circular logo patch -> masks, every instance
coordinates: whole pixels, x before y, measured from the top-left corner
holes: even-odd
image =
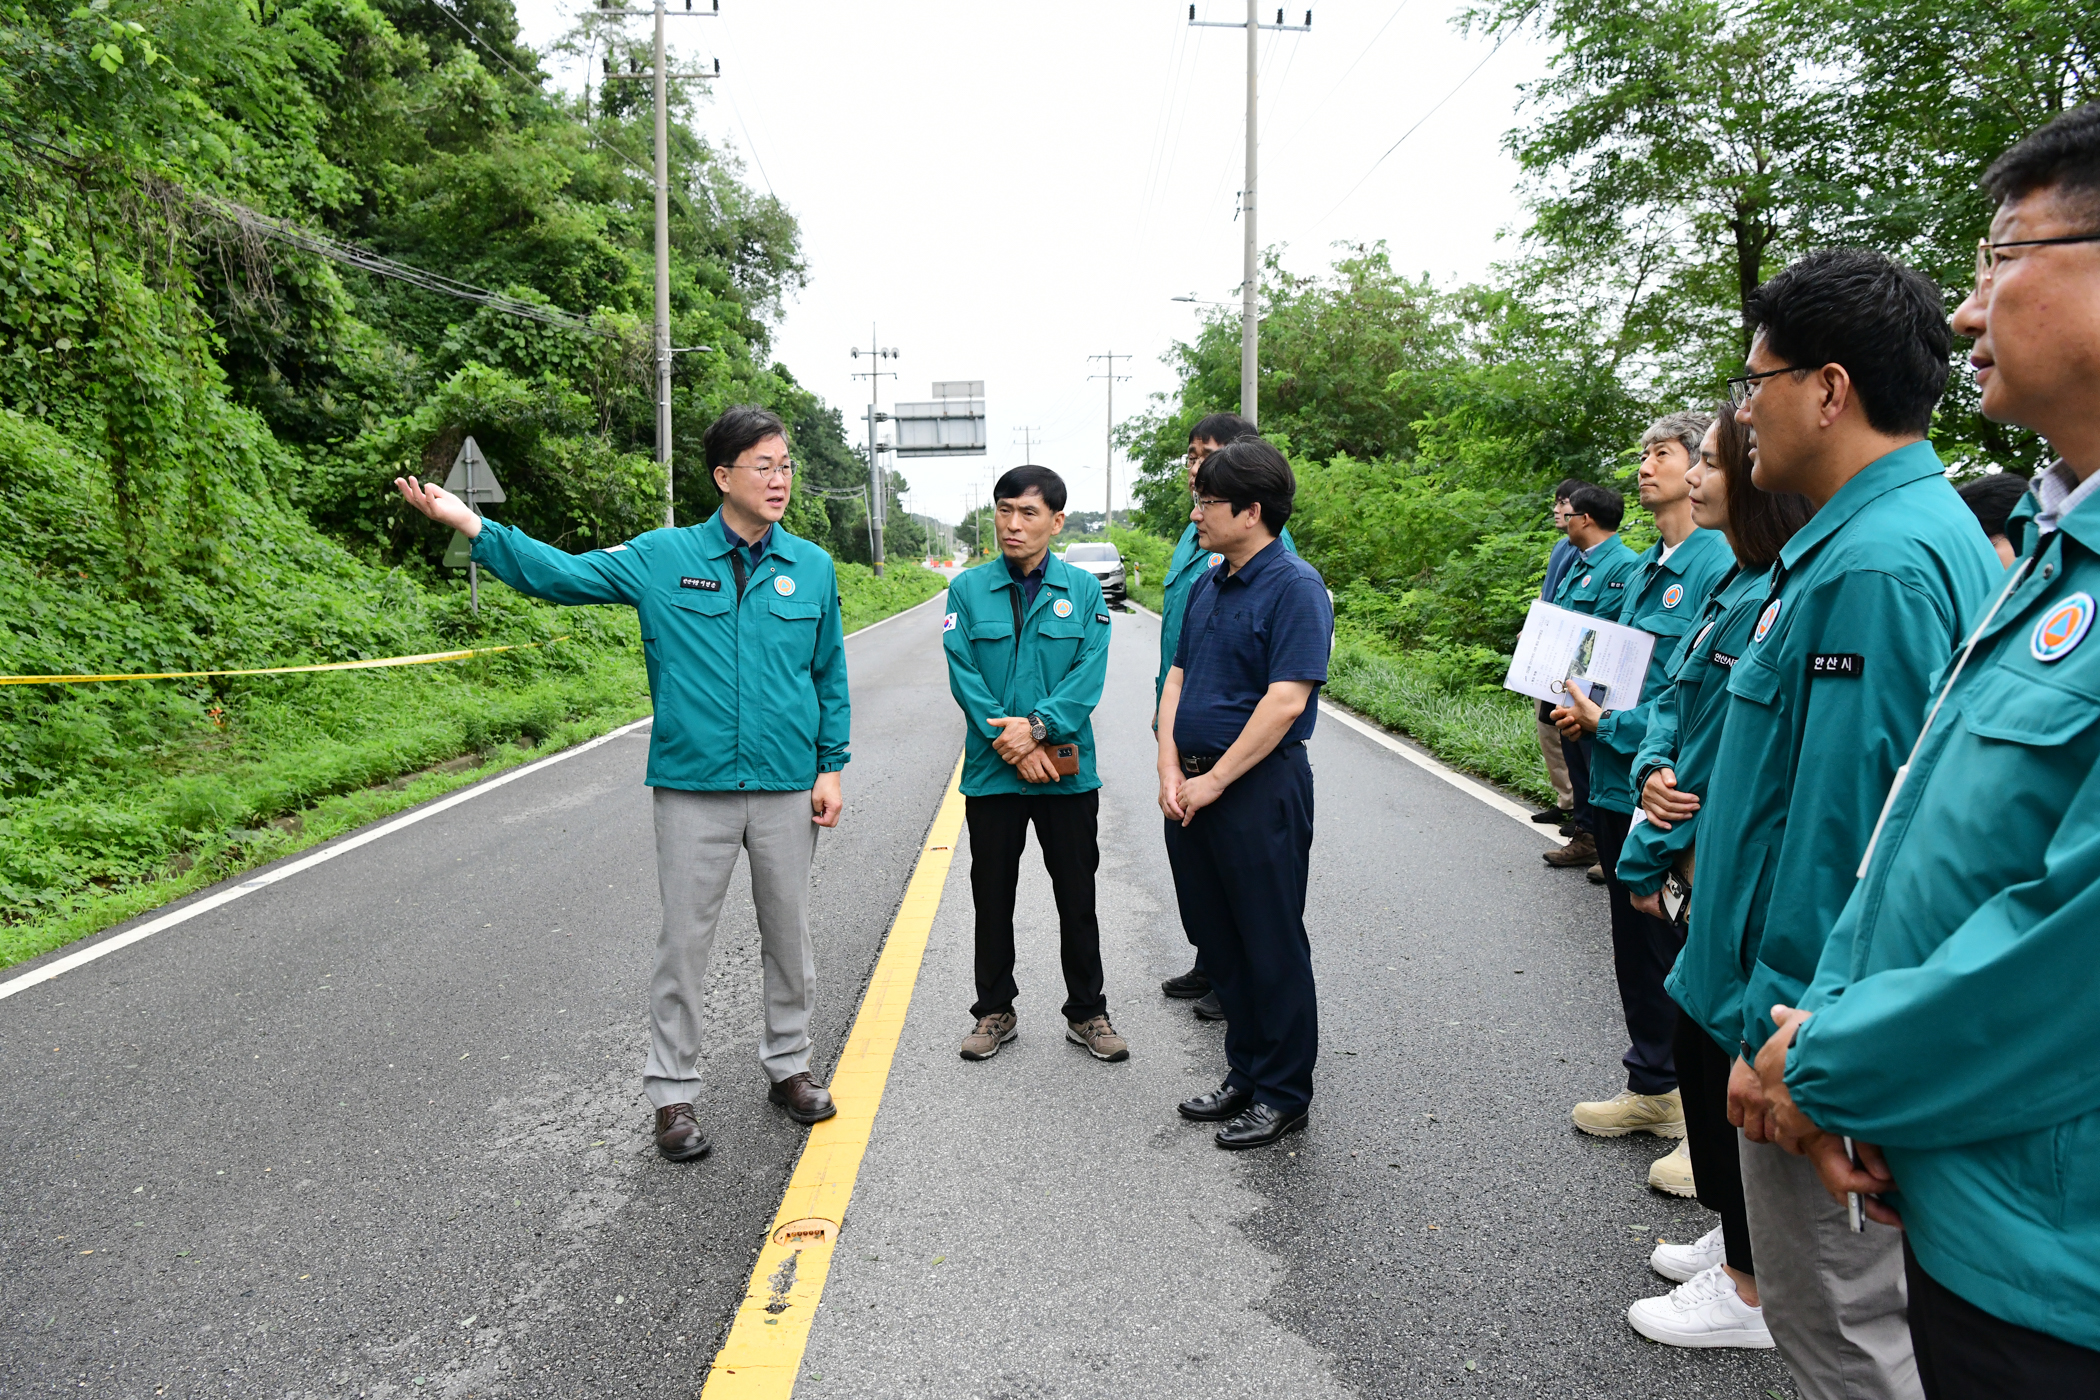
[[[1762,613],[1754,631],[1753,642],[1761,642],[1770,630],[1780,614],[1783,599],[1774,599]]]
[[[1059,598],[1052,605],[1053,612],[1060,618],[1069,617],[1073,611],[1073,607],[1069,599]]]
[[[795,581],[790,577],[785,575],[777,575],[773,584],[777,593],[783,597],[790,596],[796,591]]]
[[[1593,575],[1589,574],[1585,574],[1579,582],[1579,586],[1586,587],[1590,584]]]
[[[2096,603],[2090,594],[2078,592],[2062,600],[2049,610],[2037,624],[2031,638],[2030,647],[2033,656],[2044,663],[2057,661],[2075,649],[2085,637],[2093,621]]]
[[[1215,567],[1224,561],[1223,553],[1213,552],[1208,557],[1206,563],[1206,567]]]
[[[1684,595],[1684,587],[1680,584],[1672,584],[1664,592],[1662,596],[1662,602],[1665,609],[1673,609],[1681,602]]]

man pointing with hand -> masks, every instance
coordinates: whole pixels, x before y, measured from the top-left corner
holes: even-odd
[[[723,502],[718,513],[703,524],[650,531],[623,544],[574,556],[478,515],[443,489],[408,478],[394,483],[412,507],[473,539],[473,560],[518,591],[563,604],[628,604],[639,614],[655,714],[646,781],[652,790],[663,920],[651,993],[652,1041],[644,1072],[660,1154],[669,1161],[696,1160],[711,1149],[696,1119],[707,961],[739,849],[748,853],[766,984],[761,1061],[772,1083],[768,1098],[799,1122],[814,1123],[836,1114],[830,1094],[810,1073],[810,990],[815,968],[806,908],[817,828],[836,826],[843,807],[839,772],[848,761],[849,701],[836,573],[829,554],[781,528],[794,474],[785,430],[778,416],[757,407],[733,407],[706,431],[704,449]]]

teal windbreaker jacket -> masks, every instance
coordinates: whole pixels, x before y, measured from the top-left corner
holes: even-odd
[[[1874,461],[1843,486],[1783,548],[1747,647],[1729,672],[1729,706],[1703,809],[1688,941],[1666,986],[1718,1044],[1761,1046],[1772,1035],[1771,1005],[1799,1003],[1854,883],[1856,869],[1890,783],[1918,733],[1930,681],[1986,609],[2004,570],[1928,443],[1920,440]]]
[[[571,555],[494,521],[485,521],[471,553],[474,561],[520,592],[561,604],[625,604],[637,608],[655,714],[645,781],[650,786],[697,791],[791,791],[811,788],[818,773],[842,769],[849,760],[850,704],[836,571],[828,553],[774,525],[764,560],[739,601],[726,534],[713,517],[702,524],[651,531],[618,546]]]
[[[1639,805],[1631,774],[1633,762],[1654,715],[1657,700],[1667,687],[1670,661],[1717,581],[1733,567],[1734,557],[1723,533],[1695,528],[1664,561],[1660,541],[1636,557],[1636,568],[1628,579],[1617,623],[1654,634],[1656,639],[1645,674],[1639,704],[1629,709],[1608,709],[1599,721],[1591,766],[1589,801],[1594,805],[1629,814]]]
[[[1589,559],[1578,558],[1565,573],[1552,601],[1562,608],[1615,621],[1622,607],[1627,586],[1640,558],[1614,534],[1594,547]]]
[[[1888,812],[1864,878],[1851,895],[1801,1005],[1812,1012],[1789,1052],[1786,1081],[1799,1107],[1821,1127],[1884,1147],[1909,1241],[1927,1274],[1988,1314],[2100,1350],[2100,998],[2100,639],[2092,631],[2100,585],[2100,500],[2087,499],[2030,548],[2026,570],[1950,688]]]
[[[1671,767],[1679,789],[1705,800],[1728,701],[1727,673],[1744,648],[1763,605],[1769,568],[1751,572],[1731,571],[1707,598],[1687,635],[1668,662],[1668,678],[1632,766],[1632,782],[1636,795],[1656,768]],[[1635,894],[1650,894],[1661,888],[1672,866],[1696,842],[1699,814],[1662,830],[1646,819],[1631,826],[1617,869],[1619,880]],[[1731,1041],[1724,1047],[1732,1057],[1738,1047]]]
[[[943,639],[952,693],[966,716],[965,754],[961,790],[967,797],[1001,793],[1076,794],[1099,788],[1091,714],[1104,691],[1112,624],[1097,578],[1050,553],[1033,605],[1025,608],[1017,637],[1014,605],[1021,592],[1000,555],[957,575],[949,587]],[[1049,744],[1078,743],[1080,772],[1048,784],[1029,783],[992,748],[1000,729],[988,722],[992,717],[1042,716]]]
[[[1223,555],[1201,550],[1197,542],[1197,525],[1192,521],[1186,527],[1171,556],[1164,583],[1161,619],[1161,654],[1155,685],[1155,702],[1163,692],[1164,681],[1174,662],[1189,596],[1198,577],[1206,570],[1222,562]],[[1287,526],[1279,535],[1285,549],[1294,554],[1298,553]]]

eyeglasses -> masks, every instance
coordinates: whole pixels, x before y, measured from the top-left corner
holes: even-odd
[[[1814,367],[1804,366],[1788,366],[1777,369],[1733,377],[1726,382],[1731,406],[1740,410],[1754,398],[1762,386],[1763,381],[1780,374],[1809,372]]]
[[[1208,498],[1200,496],[1194,496],[1193,501],[1195,509],[1200,512],[1206,512],[1210,507],[1220,504],[1230,504],[1225,498]]]
[[[2042,239],[2009,241],[1994,243],[1987,238],[1979,239],[1978,244],[1975,277],[1975,286],[1980,292],[1988,287],[2000,259],[1999,249],[2100,242],[2100,233],[2089,233],[2079,235]]]
[[[752,464],[740,464],[757,475],[762,482],[791,479],[795,469],[792,462],[786,462],[771,466]]]

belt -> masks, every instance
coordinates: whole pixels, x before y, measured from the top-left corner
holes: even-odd
[[[1198,776],[1208,772],[1221,760],[1223,755],[1197,755],[1181,754],[1179,760],[1181,770],[1185,776]],[[1273,758],[1294,749],[1303,747],[1303,741],[1291,741],[1277,746],[1268,757]]]

